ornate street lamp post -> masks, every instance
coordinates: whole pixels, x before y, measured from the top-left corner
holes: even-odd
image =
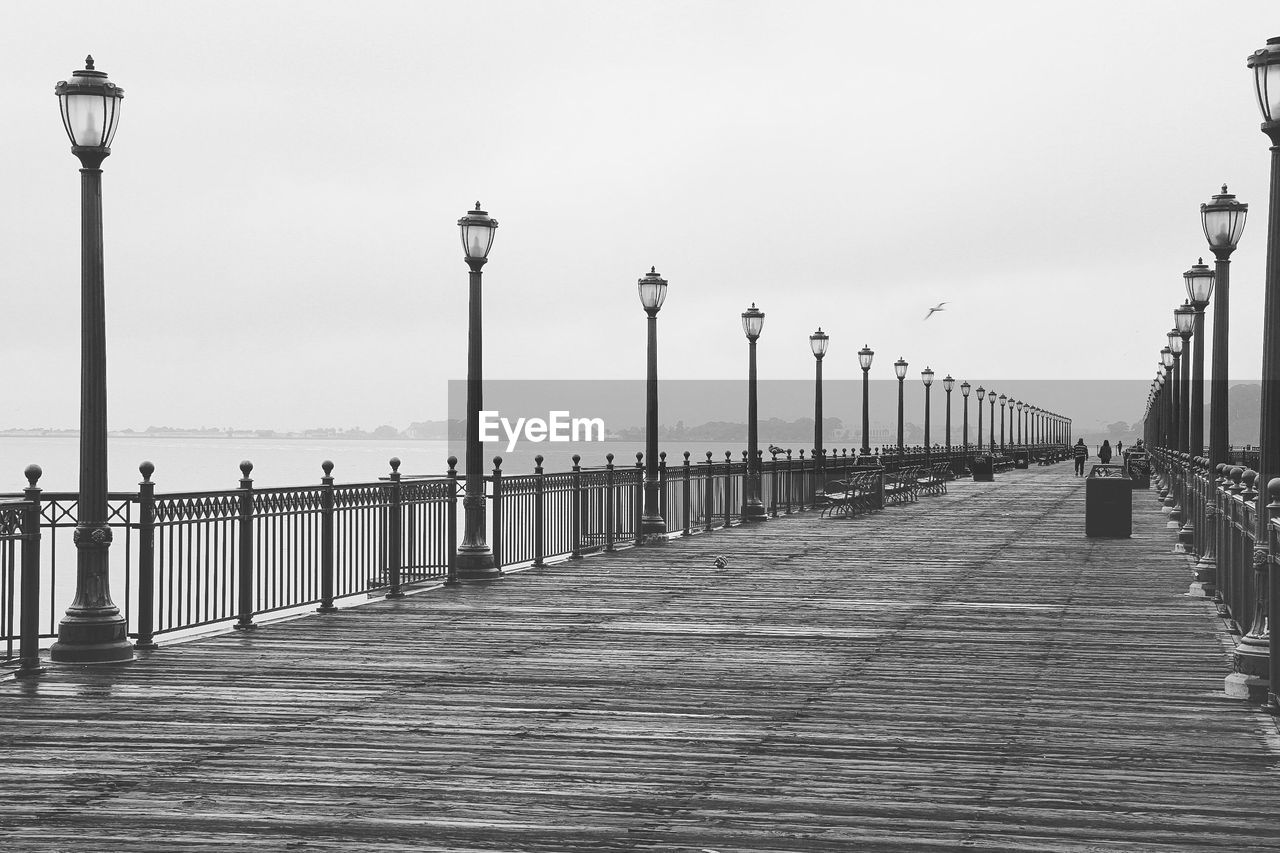
[[[1196,342],[1192,356],[1191,412],[1190,417],[1189,446],[1193,456],[1204,455],[1204,332],[1205,312],[1214,288],[1214,273],[1200,260],[1183,274],[1189,301],[1193,310],[1193,325],[1192,334]]]
[[[1016,416],[1015,420],[1016,426],[1016,445],[1019,446],[1023,445],[1022,423],[1022,414],[1024,407],[1024,401],[1016,401],[1014,405],[1016,410]]]
[[[1188,452],[1190,444],[1191,382],[1193,349],[1200,349],[1200,343],[1198,339],[1192,345],[1192,336],[1194,331],[1195,311],[1188,302],[1175,310],[1175,326],[1183,342],[1183,352],[1188,361],[1182,363],[1179,375],[1180,382],[1179,399],[1181,408],[1180,419],[1180,442],[1179,449],[1183,452]]]
[[[921,376],[925,391],[924,424],[924,439],[926,464],[928,463],[931,453],[930,424],[930,390],[935,375],[931,368],[926,367]]]
[[[822,472],[824,464],[823,451],[823,409],[822,386],[822,362],[828,347],[829,337],[819,327],[817,331],[809,337],[811,349],[815,357],[816,367],[815,392],[814,458],[819,482],[822,483]]]
[[[1158,370],[1156,379],[1160,406],[1159,418],[1160,430],[1160,445],[1169,450],[1168,437],[1169,413],[1171,406],[1171,392],[1168,381],[1168,370],[1162,363]]]
[[[989,437],[990,451],[994,454],[996,447],[996,430],[994,421],[996,420],[995,408],[997,401],[997,397],[993,389],[988,394],[990,407],[989,428]],[[1001,433],[1003,433],[1003,422],[1001,425]]]
[[[978,402],[977,408],[978,418],[977,445],[980,450],[983,446],[983,402],[986,395],[986,389],[981,385],[976,388],[976,395]]]
[[[1164,405],[1161,419],[1162,423],[1162,431],[1161,444],[1165,449],[1172,450],[1176,441],[1176,437],[1173,430],[1174,395],[1173,372],[1176,360],[1171,347],[1167,345],[1161,349],[1158,371],[1164,393]],[[1175,335],[1171,339],[1176,338],[1180,347],[1182,340]]]
[[[667,528],[661,510],[659,493],[660,487],[658,469],[658,385],[657,362],[657,315],[664,302],[667,291],[668,282],[656,273],[656,267],[651,267],[651,272],[638,280],[638,295],[647,316],[646,440],[645,461],[645,476],[641,524],[641,534],[653,541],[664,541]]]
[[[1223,184],[1221,194],[1213,196],[1211,202],[1201,205],[1202,226],[1215,260],[1214,326],[1212,343],[1213,355],[1210,383],[1209,457],[1212,471],[1217,464],[1228,462],[1227,408],[1228,402],[1227,373],[1228,363],[1229,303],[1229,278],[1230,256],[1236,248],[1244,227],[1249,205],[1238,202]]]
[[[895,374],[899,382],[898,407],[897,430],[897,444],[899,456],[904,452],[904,380],[909,364],[901,357],[894,364]]]
[[[1185,419],[1182,415],[1182,409],[1185,404],[1182,394],[1184,390],[1181,386],[1180,380],[1183,369],[1181,358],[1184,350],[1185,342],[1179,333],[1178,329],[1174,328],[1167,333],[1168,346],[1173,356],[1174,364],[1171,370],[1169,378],[1172,392],[1171,397],[1173,407],[1170,434],[1170,448],[1176,451],[1183,450],[1183,441],[1185,426]],[[1175,321],[1178,315],[1175,311]]]
[[[492,552],[486,539],[486,503],[483,452],[479,431],[479,413],[483,407],[482,354],[482,269],[486,262],[498,223],[483,210],[478,201],[475,208],[458,220],[465,260],[469,268],[468,366],[467,381],[466,465],[464,506],[464,537],[457,549],[456,570],[458,580],[491,580],[502,576],[501,570],[495,566]]]
[[[751,307],[740,315],[749,346],[748,450],[748,454],[742,514],[743,520],[762,521],[768,517],[761,498],[760,461],[758,447],[757,363],[756,358],[756,343],[761,333],[765,315],[752,303]]]
[[[968,400],[970,395],[971,387],[970,382],[966,381],[960,385],[962,397],[962,406],[963,410],[962,423],[962,446],[964,454],[967,456],[969,448],[969,415]]]
[[[858,353],[859,361],[863,374],[862,399],[862,445],[859,452],[864,456],[870,454],[869,435],[869,371],[872,365],[874,353],[866,344]]]
[[[949,459],[951,451],[951,395],[956,381],[949,375],[944,376],[943,385],[946,397],[945,436],[945,446]]]
[[[55,87],[64,126],[72,144],[72,153],[81,161],[81,404],[78,514],[73,539],[77,551],[76,594],[58,627],[58,639],[49,652],[52,660],[61,662],[102,663],[131,661],[134,654],[127,637],[126,621],[110,595],[108,553],[113,534],[108,522],[105,309],[101,190],[101,162],[108,156],[117,127],[124,92],[97,69],[90,55],[84,69],[73,72],[71,80],[59,82]]]
[[[1000,417],[1000,449],[1002,454],[1004,453],[1006,444],[1005,439],[1006,405],[1008,399],[1006,395],[1002,393],[999,397],[1001,410]]]

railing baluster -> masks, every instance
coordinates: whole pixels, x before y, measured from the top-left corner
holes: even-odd
[[[631,519],[633,526],[633,541],[636,546],[643,543],[643,535],[641,529],[641,523],[643,508],[644,478],[644,461],[642,452],[636,452],[637,460],[633,475],[635,480],[632,492],[632,506]],[[661,487],[659,487],[659,496],[661,493]]]
[[[448,467],[447,476],[447,487],[448,491],[446,516],[448,536],[447,549],[446,585],[456,585],[460,583],[457,577],[457,532],[458,474],[456,469],[457,459],[454,455],[447,458]]]
[[[155,468],[151,462],[145,461],[138,466],[143,479],[139,484],[138,563],[138,593],[137,638],[134,644],[136,649],[149,650],[157,648],[154,638],[154,598],[155,594],[154,551],[155,523],[155,484],[150,480]]]
[[[712,460],[712,451],[706,451],[706,470],[702,480],[704,520],[704,532],[711,532],[714,527],[714,511],[715,491],[714,468]]]
[[[402,586],[403,555],[402,546],[402,528],[403,488],[399,468],[402,462],[399,458],[393,457],[388,461],[392,470],[390,474],[389,505],[387,509],[387,539],[385,549],[388,571],[389,590],[385,597],[391,599],[404,597]]]
[[[778,464],[777,455],[778,451],[774,449],[770,449],[771,456],[770,465],[770,515],[775,518],[779,515],[778,507],[779,501],[779,485]]]
[[[668,491],[669,483],[667,475],[666,452],[662,450],[659,454],[658,477],[659,514],[666,524],[669,531],[672,521],[669,511],[669,498]],[[639,506],[642,513],[643,506],[640,502]]]
[[[614,511],[615,502],[614,485],[614,454],[606,453],[605,493],[604,512],[605,540],[606,544],[604,549],[607,553],[615,551],[615,534]]]
[[[249,477],[254,467],[250,461],[244,460],[239,465],[242,475],[240,482],[239,543],[237,569],[239,581],[239,611],[235,630],[251,630],[257,627],[253,620],[254,580],[254,546],[253,525],[254,505],[253,480]]]
[[[544,457],[540,454],[535,456],[534,548],[534,556],[533,565],[539,567],[544,565],[544,553],[545,549],[544,536],[545,510],[545,492],[544,471],[543,467]]]
[[[501,456],[494,456],[493,460],[492,487],[492,501],[493,505],[492,518],[492,545],[491,549],[495,568],[501,570],[504,547],[502,522],[503,518],[502,491],[502,476],[501,465],[503,460]]]
[[[582,559],[581,539],[583,504],[580,463],[581,459],[580,455],[574,454],[572,458],[573,465],[571,475],[571,548],[570,559]]]
[[[691,478],[690,451],[683,451],[682,480],[682,536],[687,537],[691,535]]]
[[[19,631],[19,667],[15,675],[19,678],[34,677],[44,671],[40,664],[39,641],[40,565],[41,518],[40,499],[42,491],[37,484],[43,472],[39,465],[28,465],[24,472],[29,484],[24,490],[24,498],[27,503],[22,519],[21,560],[20,570],[21,584]]]
[[[321,494],[321,550],[320,605],[316,610],[320,613],[332,613],[337,611],[334,601],[334,480],[331,475],[334,465],[332,461],[326,460],[321,464],[323,472]]]

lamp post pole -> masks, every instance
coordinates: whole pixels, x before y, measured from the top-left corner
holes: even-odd
[[[1195,322],[1195,309],[1187,302],[1175,311],[1176,328],[1183,342],[1183,352],[1187,359],[1182,365],[1180,372],[1181,387],[1179,391],[1181,408],[1180,417],[1180,437],[1179,448],[1182,453],[1190,452],[1190,433],[1192,413],[1192,379],[1194,351],[1201,349],[1200,340],[1196,338],[1194,346],[1192,342]]]
[[[1269,619],[1280,613],[1280,573],[1270,558],[1267,531],[1269,526],[1267,505],[1272,478],[1280,474],[1280,396],[1275,385],[1280,384],[1280,339],[1276,336],[1280,323],[1280,37],[1268,39],[1265,48],[1250,56],[1247,64],[1254,72],[1254,89],[1263,118],[1262,130],[1271,141],[1271,158],[1266,255],[1260,444],[1255,547],[1253,562],[1258,593],[1250,629],[1237,646],[1235,656],[1237,673],[1228,676],[1227,693],[1232,694],[1232,677],[1239,674],[1244,683],[1237,686],[1255,695],[1265,688],[1269,706],[1280,713],[1280,656],[1271,654]]]
[[[1200,260],[1184,273],[1184,282],[1194,314],[1192,332],[1195,342],[1192,363],[1191,407],[1189,441],[1190,452],[1194,456],[1202,456],[1204,452],[1204,334],[1205,312],[1214,287],[1214,273]]]
[[[1160,418],[1160,445],[1168,450],[1172,450],[1174,441],[1171,429],[1173,422],[1173,376],[1172,371],[1176,362],[1170,346],[1164,346],[1160,352],[1160,361],[1157,369],[1163,393],[1162,406]]]
[[[925,456],[926,465],[930,462],[931,454],[930,421],[930,392],[935,373],[927,366],[921,374],[925,392],[924,421],[924,434]]]
[[[978,402],[977,407],[978,420],[977,431],[977,440],[976,444],[979,449],[984,448],[983,439],[983,402],[986,395],[986,391],[984,387],[980,385],[976,390],[976,394]]]
[[[1007,397],[1005,394],[1001,394],[999,400],[1001,409],[1000,416],[1000,448],[1002,455],[1005,451],[1006,444],[1005,437],[1006,407]]]
[[[967,458],[969,447],[969,414],[968,400],[970,395],[971,387],[970,382],[966,381],[961,384],[962,404],[963,413],[962,418],[962,451]]]
[[[1015,419],[1016,429],[1016,433],[1015,446],[1022,446],[1023,442],[1022,425],[1022,413],[1024,406],[1023,401],[1015,401],[1013,406],[1016,411]]]
[[[863,373],[862,396],[862,445],[859,452],[864,456],[870,454],[869,435],[869,371],[872,365],[874,353],[865,343],[863,348],[859,352],[859,362]]]
[[[126,620],[112,600],[109,585],[109,549],[113,537],[108,518],[105,302],[101,194],[101,162],[109,155],[124,91],[108,80],[106,73],[95,70],[92,57],[87,57],[85,69],[73,72],[72,80],[59,82],[55,88],[65,129],[72,143],[72,153],[81,161],[81,383],[79,488],[76,525],[73,536],[77,557],[75,597],[58,626],[58,639],[50,650],[51,661],[84,663],[131,662],[134,654],[127,637]]]
[[[1173,406],[1171,426],[1171,449],[1179,452],[1183,449],[1183,441],[1185,426],[1185,420],[1182,415],[1182,409],[1185,403],[1183,397],[1184,391],[1180,382],[1183,366],[1181,359],[1185,343],[1175,328],[1168,333],[1169,344],[1174,360],[1169,379],[1173,392],[1171,396]]]
[[[945,447],[949,460],[951,453],[951,397],[955,382],[953,378],[948,374],[943,381],[943,385],[946,396],[945,439]]]
[[[1229,278],[1230,256],[1236,248],[1246,220],[1248,205],[1238,202],[1223,184],[1221,194],[1213,196],[1211,202],[1201,205],[1202,226],[1207,240],[1215,257],[1214,276],[1216,289],[1213,297],[1214,317],[1210,387],[1209,459],[1212,471],[1217,464],[1228,462],[1227,408],[1228,400],[1227,375],[1228,361],[1229,305]]]
[[[483,407],[482,354],[482,273],[498,222],[482,210],[478,201],[475,208],[458,220],[469,276],[468,360],[467,387],[466,466],[464,500],[464,537],[457,549],[456,574],[459,581],[484,581],[501,577],[503,573],[495,564],[486,533],[486,503],[483,450],[479,432],[480,411]]]
[[[665,299],[668,282],[656,273],[656,267],[651,267],[650,273],[639,279],[637,283],[639,297],[647,316],[646,437],[645,466],[641,534],[650,543],[666,542],[667,525],[661,513],[660,490],[658,467],[658,386],[657,359],[657,315]]]
[[[819,327],[817,331],[810,336],[811,350],[815,357],[815,414],[814,437],[814,457],[819,483],[823,480],[824,457],[823,434],[822,362],[829,343],[829,336]]]
[[[758,420],[756,343],[762,329],[764,314],[752,303],[751,308],[741,314],[744,331],[749,345],[748,453],[742,514],[744,521],[763,521],[768,517],[761,498],[760,461],[758,450]]]
[[[901,356],[894,364],[895,374],[899,382],[897,421],[897,444],[899,456],[904,453],[904,381],[908,366],[907,362]]]

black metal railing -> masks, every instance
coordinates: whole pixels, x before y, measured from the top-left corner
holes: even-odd
[[[1280,556],[1280,493],[1272,494],[1265,506],[1268,517],[1259,526],[1259,492],[1265,488],[1254,469],[1230,462],[1210,466],[1208,459],[1157,447],[1150,453],[1157,476],[1156,494],[1169,518],[1165,526],[1175,533],[1174,552],[1191,557],[1191,594],[1212,599],[1236,641],[1234,672],[1226,682],[1229,695],[1258,698],[1265,692],[1270,644],[1268,573]],[[1233,453],[1232,459],[1248,459],[1253,450]],[[1259,530],[1265,531],[1266,540],[1259,543]]]
[[[395,458],[389,477],[372,483],[335,484],[329,462],[316,486],[255,488],[250,463],[242,463],[238,489],[157,494],[153,466],[144,462],[138,492],[109,495],[109,520],[117,542],[110,552],[111,584],[138,648],[154,648],[156,637],[219,625],[253,629],[256,617],[304,608],[333,611],[337,602],[359,596],[400,597],[407,585],[448,580],[453,574],[462,484],[454,467],[439,478],[402,478]],[[505,473],[498,457],[487,483],[495,564],[507,568],[616,550],[640,544],[644,478],[643,457],[619,466],[610,453],[601,467],[582,466],[577,456],[571,471],[546,473],[538,456],[532,474]],[[42,493],[33,480],[21,495],[0,496],[0,625],[7,661],[26,660],[19,647],[38,648],[39,641],[56,637],[58,621],[74,591],[76,494]],[[775,517],[818,508],[824,486],[875,465],[888,472],[930,461],[962,473],[981,447],[862,456],[845,449],[815,455],[776,450],[760,461],[760,496],[768,514]],[[693,535],[740,524],[749,468],[744,455],[693,459],[687,453],[674,466],[663,456],[658,467],[660,510],[670,535]],[[1065,448],[1044,446],[1033,450],[1060,455]]]

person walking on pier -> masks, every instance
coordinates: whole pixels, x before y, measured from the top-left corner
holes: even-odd
[[[1073,449],[1073,453],[1075,462],[1075,476],[1083,476],[1085,462],[1089,455],[1087,446],[1085,444],[1083,438],[1079,438]]]
[[[1112,457],[1112,450],[1109,443],[1109,440],[1104,440],[1098,452],[1098,456],[1102,464],[1108,464]]]

